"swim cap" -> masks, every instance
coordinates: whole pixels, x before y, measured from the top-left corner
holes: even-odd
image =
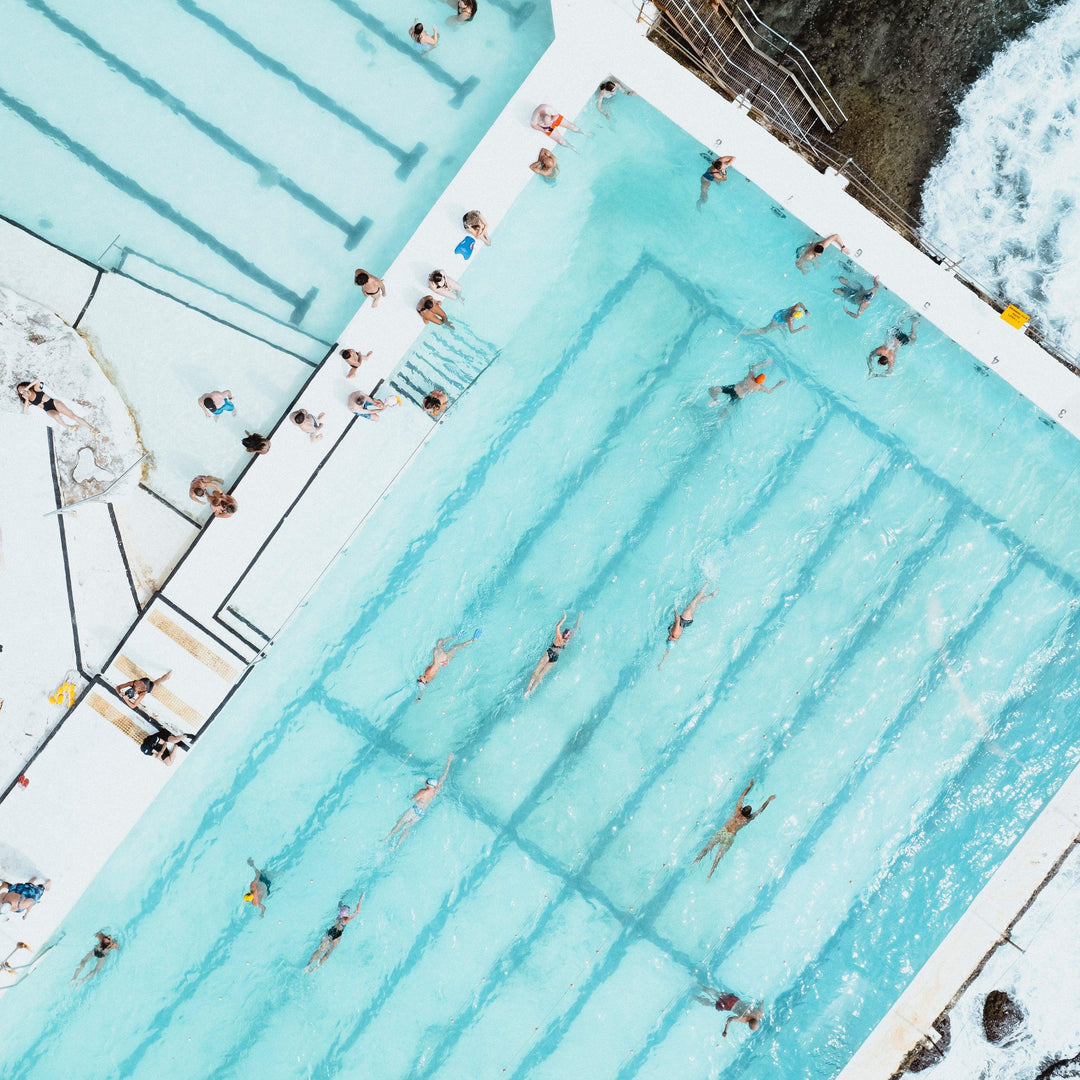
[[[338,918],[344,918],[350,916],[350,907],[346,904],[340,904],[338,912]]]
[[[806,314],[804,310],[797,306],[792,312],[792,318],[799,318]]]
[[[430,778],[425,779],[425,785],[429,788],[435,788],[438,786],[438,782]]]
[[[765,373],[760,373],[754,377],[754,381],[759,384],[764,382],[766,378]]]
[[[251,902],[254,898],[252,893],[249,892],[244,894],[243,899],[246,902]]]

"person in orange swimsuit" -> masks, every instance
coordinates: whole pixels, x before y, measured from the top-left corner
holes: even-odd
[[[534,111],[531,118],[530,125],[533,129],[547,135],[560,144],[571,149],[576,149],[568,143],[559,129],[562,128],[569,131],[578,132],[590,137],[594,134],[590,132],[584,132],[569,121],[561,114],[556,113],[551,105],[541,104]]]

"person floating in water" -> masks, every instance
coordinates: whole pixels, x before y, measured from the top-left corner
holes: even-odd
[[[75,970],[70,982],[75,983],[84,967],[92,958],[96,958],[96,965],[83,977],[82,982],[97,974],[101,969],[110,951],[115,950],[120,951],[120,946],[114,937],[100,931],[95,934],[99,942],[84,956]]]
[[[715,407],[736,402],[755,392],[763,392],[771,394],[786,384],[787,379],[781,379],[771,387],[766,385],[766,376],[762,369],[771,365],[772,360],[764,360],[751,365],[746,376],[735,384],[709,387],[710,400],[709,407]]]
[[[264,917],[266,912],[263,902],[269,895],[271,883],[264,871],[256,867],[251,856],[246,861],[256,874],[243,897],[244,901],[250,903],[260,911],[260,917]]]
[[[708,199],[709,190],[712,184],[727,181],[727,168],[736,160],[733,154],[716,158],[701,177],[700,197],[696,205],[699,210],[704,206]]]
[[[439,793],[447,777],[454,756],[451,752],[448,757],[442,774],[438,781],[428,778],[423,787],[412,796],[410,808],[402,815],[383,842],[389,842],[396,834],[400,832],[395,848],[401,844],[412,828],[426,813],[431,803]]]
[[[335,949],[347,924],[359,914],[364,896],[362,891],[354,910],[350,911],[348,905],[343,903],[339,906],[337,918],[331,928],[327,930],[305,968],[305,972],[311,972],[320,967]]]
[[[434,678],[438,671],[448,665],[457,652],[473,643],[481,635],[479,628],[471,638],[446,650],[444,645],[453,640],[453,636],[438,639],[433,651],[433,656],[432,660],[423,673],[416,681],[422,686],[416,700],[420,700],[426,687]]]
[[[853,318],[859,318],[875,297],[880,284],[879,276],[875,275],[871,286],[867,288],[856,282],[851,282],[846,277],[838,276],[841,286],[833,290],[834,294],[843,297],[845,302],[849,302],[858,306],[856,311],[847,310],[847,314]]]
[[[674,643],[680,639],[684,629],[692,625],[696,608],[698,604],[712,598],[716,595],[716,591],[706,594],[707,583],[694,597],[680,615],[677,602],[674,606],[675,620],[668,629],[667,650],[657,668],[661,668]]]
[[[770,320],[765,326],[757,328],[743,328],[739,334],[764,334],[777,330],[786,325],[791,335],[808,328],[808,324],[800,324],[797,328],[795,322],[810,314],[809,309],[801,302],[787,308],[776,311]]]
[[[557,623],[552,643],[533,671],[524,694],[525,699],[538,687],[545,676],[558,661],[561,653],[578,628],[582,617],[580,611],[574,627],[564,632],[562,628],[567,617],[565,611],[561,620]]]
[[[917,337],[917,325],[920,315],[910,315],[910,325],[906,333],[897,325],[890,330],[885,344],[876,348],[867,356],[868,371],[871,377],[885,377],[893,374],[896,360],[896,352],[900,347],[916,343]]]
[[[816,268],[816,260],[831,246],[836,246],[845,254],[849,251],[837,233],[825,238],[810,242],[799,250],[795,265],[805,275],[812,267]]]
[[[752,1031],[757,1031],[764,1014],[762,1006],[743,1001],[735,994],[721,992],[713,988],[702,986],[701,993],[694,995],[696,1001],[719,1012],[728,1011],[734,1013],[726,1021],[722,1034],[725,1038],[731,1023],[746,1023]]]
[[[776,796],[772,794],[755,814],[749,806],[744,806],[744,799],[754,785],[753,778],[740,796],[735,809],[723,826],[712,835],[707,843],[694,860],[695,865],[715,848],[717,852],[706,880],[710,879],[723,855],[729,850],[738,831],[758,817]]]

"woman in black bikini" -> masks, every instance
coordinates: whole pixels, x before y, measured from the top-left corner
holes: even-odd
[[[19,383],[16,388],[18,395],[22,402],[22,412],[26,412],[30,406],[37,406],[42,408],[48,418],[65,428],[82,426],[92,431],[97,431],[89,422],[77,416],[61,401],[45,393],[40,379],[36,379],[30,382]],[[76,424],[68,424],[60,417],[69,417]]]
[[[716,591],[706,594],[707,583],[694,597],[690,603],[686,606],[680,615],[677,602],[674,607],[675,621],[669,628],[667,642],[667,651],[657,667],[661,668],[673,644],[681,638],[683,630],[692,625],[696,606],[700,603],[712,598],[716,595]]]
[[[354,910],[350,912],[347,904],[340,904],[338,915],[332,927],[326,931],[320,943],[307,964],[305,971],[310,972],[322,965],[336,947],[348,922],[357,916],[360,910],[364,894],[362,892]]]
[[[354,283],[361,288],[364,296],[370,299],[372,308],[377,308],[380,298],[388,295],[384,281],[363,269],[358,268],[354,275]]]
[[[120,695],[121,701],[130,708],[136,709],[146,695],[151,694],[155,686],[164,682],[171,676],[172,671],[170,670],[156,680],[151,680],[145,676],[131,681],[119,684],[115,688],[116,692]]]
[[[117,941],[110,935],[100,931],[96,933],[98,944],[82,958],[72,977],[71,982],[76,982],[80,973],[91,958],[96,958],[96,964],[81,981],[85,981],[100,971],[110,950],[115,950],[119,951],[120,947]]]
[[[563,631],[562,629],[567,617],[564,611],[562,618],[556,626],[553,641],[533,671],[524,694],[526,698],[535,690],[548,672],[558,661],[561,653],[579,626],[582,616],[580,612],[573,628]]]

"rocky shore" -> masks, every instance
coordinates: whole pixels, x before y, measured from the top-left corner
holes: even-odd
[[[943,0],[937,4],[919,0],[751,0],[761,18],[801,48],[816,67],[850,120],[826,140],[845,155],[851,157],[904,208],[918,218],[921,187],[932,165],[944,154],[957,118],[955,110],[967,89],[998,51],[1044,17],[1061,0]]]

